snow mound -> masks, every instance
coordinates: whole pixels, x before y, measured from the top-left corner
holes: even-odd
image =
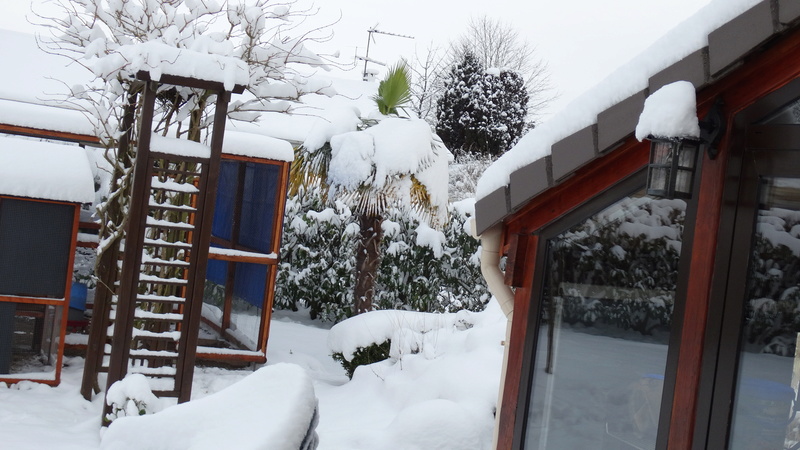
[[[333,326],[330,331],[328,338],[329,349],[334,353],[342,353],[346,361],[351,361],[356,351],[374,344],[379,344],[391,340],[391,346],[390,355],[396,358],[405,353],[413,353],[422,347],[425,339],[425,334],[438,330],[466,329],[472,327],[474,320],[474,313],[464,310],[454,313],[439,314],[399,310],[381,310],[369,312],[352,317]]]
[[[475,448],[476,443],[482,440],[482,428],[486,426],[475,416],[474,412],[454,401],[442,399],[434,399],[418,403],[403,410],[388,427],[386,431],[388,448],[401,448],[407,450],[449,449],[466,449]]]
[[[206,449],[234,448],[239,450],[254,449],[294,450],[300,448],[314,416],[316,407],[316,399],[311,380],[302,368],[294,365],[283,363],[264,367],[224,390],[203,398],[171,407],[152,415],[122,417],[112,423],[102,438],[101,448],[110,450],[143,449],[157,450]]]
[[[329,333],[330,348],[345,351],[383,340],[382,336],[391,336],[393,351],[402,350],[387,360],[357,368],[350,381],[321,397],[320,410],[348,411],[334,416],[324,414],[319,429],[321,442],[334,448],[382,450],[399,449],[426,449],[481,450],[491,448],[492,433],[503,358],[503,341],[508,321],[496,301],[491,300],[484,311],[477,313],[434,314],[406,311],[377,311],[359,315],[334,326]],[[360,421],[357,430],[350,423],[356,411]],[[358,407],[342,407],[344,403]]]

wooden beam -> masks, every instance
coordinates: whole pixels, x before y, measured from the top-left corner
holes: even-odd
[[[74,133],[18,126],[0,123],[0,132],[17,135],[55,140],[96,145],[100,145],[100,140],[96,136]]]
[[[526,272],[521,286],[516,289],[514,300],[514,311],[512,319],[510,341],[506,343],[509,353],[504,384],[501,409],[497,414],[499,422],[498,443],[496,450],[513,450],[515,427],[519,426],[518,421],[524,420],[525,412],[519,409],[525,405],[519,405],[520,389],[525,381],[522,377],[524,361],[525,345],[528,339],[527,332],[534,327],[528,327],[530,312],[534,269],[530,266],[526,268]],[[529,237],[524,259],[532,266],[534,265],[539,239],[535,234]]]
[[[174,75],[162,74],[157,81],[162,84],[166,84],[178,86],[194,88],[220,92],[225,92],[226,90],[223,83],[214,81],[204,80],[193,78]],[[148,71],[139,71],[136,76],[137,79],[145,81],[155,81],[152,80]],[[240,94],[244,92],[245,86],[236,84],[230,92]]]

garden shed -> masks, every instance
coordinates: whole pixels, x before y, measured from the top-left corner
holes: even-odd
[[[59,384],[73,269],[73,263],[81,204],[94,201],[94,189],[90,167],[84,149],[74,145],[66,145],[5,136],[0,138],[0,381],[9,382],[30,379],[53,385]]]
[[[577,448],[636,449],[788,449],[800,446],[800,363],[800,59],[800,3],[794,0],[715,0],[563,111],[532,131],[485,172],[477,188],[476,231],[483,235],[484,247],[507,257],[502,275],[496,267],[485,268],[490,282],[511,322],[498,415],[497,448],[554,449]],[[664,184],[667,171],[678,177]],[[671,107],[684,112],[670,117]]]

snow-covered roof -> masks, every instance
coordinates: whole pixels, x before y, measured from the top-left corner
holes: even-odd
[[[92,76],[87,70],[65,57],[48,53],[39,48],[33,35],[5,30],[0,30],[0,40],[3,44],[0,48],[0,59],[7,68],[0,73],[0,124],[86,135],[94,135],[94,130],[90,121],[79,111],[64,102],[71,86],[87,83]]]
[[[69,145],[38,141],[31,139],[5,136],[0,138],[0,195],[7,195],[68,202],[89,203],[94,201],[95,196],[92,172],[84,149],[75,145]]]
[[[572,173],[627,138],[633,133],[648,94],[667,84],[682,80],[690,82],[699,89],[725,76],[731,67],[775,35],[783,32],[800,17],[800,3],[795,0],[714,0],[668,33],[640,55],[621,67],[596,86],[572,102],[563,110],[525,135],[516,145],[487,169],[479,181],[476,190],[476,210],[477,232],[482,232],[520,208],[535,196],[558,183]]]
[[[294,153],[292,145],[287,141],[260,134],[242,132],[231,130],[226,130],[222,150],[226,154],[244,156],[290,162],[294,160]]]

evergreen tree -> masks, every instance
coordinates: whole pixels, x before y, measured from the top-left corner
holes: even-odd
[[[487,155],[496,157],[508,150],[523,134],[529,96],[524,85],[524,80],[519,74],[511,70],[485,69],[471,52],[466,52],[462,60],[451,68],[448,78],[445,82],[445,91],[437,104],[437,132],[445,144],[457,154],[470,153]]]
[[[480,93],[480,87],[483,69],[477,58],[471,52],[466,52],[458,63],[450,68],[445,84],[444,92],[437,102],[437,121],[436,132],[447,147],[457,155],[465,145],[466,139],[466,131],[472,122],[471,114],[474,114],[473,99],[476,94]],[[474,88],[478,88],[478,92],[473,92]]]

